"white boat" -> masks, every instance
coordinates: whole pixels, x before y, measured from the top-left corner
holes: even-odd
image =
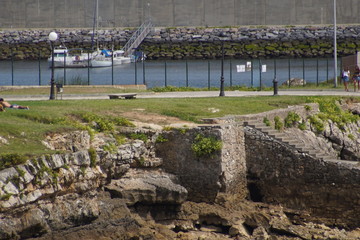
[[[90,61],[90,66],[93,67],[107,67],[119,65],[133,62],[135,61],[135,57],[131,56],[124,56],[124,51],[122,50],[116,50],[112,52],[113,51],[102,49],[104,50],[98,50],[97,52],[93,53],[92,57]]]
[[[152,25],[151,22],[145,22],[140,27],[132,36],[121,50],[115,50],[111,51],[106,49],[100,50],[99,49],[92,53],[83,53],[81,49],[77,49],[77,51],[75,54],[71,51],[65,47],[59,47],[54,49],[54,67],[107,67],[119,65],[138,61],[139,60],[145,60],[145,56],[143,53],[139,54],[133,52],[149,32]],[[94,0],[96,1],[96,5],[94,13],[94,28],[92,32],[92,50],[95,42],[95,36],[97,35],[98,23],[98,0]],[[51,55],[48,59],[50,68],[52,65]]]
[[[82,49],[68,49],[64,46],[61,46],[54,48],[54,67],[57,68],[62,68],[66,67],[73,68],[87,67],[89,62],[88,59],[89,58],[91,59],[92,54],[88,54],[83,52]],[[48,59],[49,68],[50,67],[52,67],[52,57],[51,55]]]

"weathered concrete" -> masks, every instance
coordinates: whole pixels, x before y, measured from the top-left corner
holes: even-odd
[[[333,24],[333,2],[321,0],[270,0],[266,1],[258,0],[199,0],[195,1],[187,0],[174,0],[170,1],[158,0],[140,0],[136,1],[122,0],[101,0],[99,4],[99,26],[106,27],[138,27],[149,15],[157,26],[225,26],[248,25],[286,25]],[[3,0],[0,18],[0,28],[59,28],[63,27],[74,28],[91,27],[93,23],[95,0],[66,0],[62,1],[50,0],[27,1],[19,0]],[[357,0],[337,0],[337,19],[339,24],[354,23],[360,22],[359,7]]]

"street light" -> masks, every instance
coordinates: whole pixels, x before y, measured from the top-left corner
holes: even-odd
[[[51,48],[51,79],[50,98],[48,99],[53,100],[55,99],[55,90],[54,71],[54,42],[57,40],[58,36],[56,32],[50,32],[49,37]]]
[[[221,70],[220,87],[220,93],[219,95],[220,97],[225,96],[224,87],[224,39],[226,36],[227,35],[223,32],[222,31],[219,35],[221,43],[222,53],[221,66]]]
[[[334,0],[334,11],[333,16],[334,14],[334,86],[336,89],[337,85],[337,29],[336,12],[336,0]]]

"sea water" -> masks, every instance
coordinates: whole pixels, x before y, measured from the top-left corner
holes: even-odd
[[[149,88],[167,86],[186,87],[184,86],[201,88],[212,87],[218,87],[222,73],[222,67],[221,60],[171,60],[165,61],[161,60],[153,61],[149,61],[145,60],[144,62],[131,63],[111,67],[99,68],[58,68],[54,69],[54,78],[56,83],[78,85],[76,84],[89,85],[136,85],[145,84]],[[334,79],[334,66],[333,59],[278,59],[232,60],[224,59],[223,72],[225,86],[272,86],[275,77],[279,85],[292,78],[305,79],[306,82],[318,83]],[[37,85],[49,85],[51,77],[51,69],[45,59],[40,61],[0,61],[0,86]]]

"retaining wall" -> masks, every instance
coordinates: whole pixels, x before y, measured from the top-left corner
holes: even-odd
[[[157,155],[164,159],[162,167],[165,171],[178,176],[181,185],[185,187],[188,191],[189,200],[213,202],[220,193],[238,194],[242,198],[247,197],[246,180],[246,170],[244,144],[244,137],[241,125],[218,125],[220,126],[203,127],[187,130],[185,133],[181,131],[171,131],[162,133],[163,137],[168,141],[158,144],[157,149]],[[222,150],[213,154],[199,157],[195,155],[191,148],[195,138],[199,134],[208,137],[214,137],[223,142]]]
[[[360,166],[340,160],[331,162],[313,158],[306,154],[300,153],[293,148],[271,138],[255,130],[246,129],[245,139],[249,187],[252,197],[256,201],[263,201],[271,203],[279,203],[288,208],[307,211],[309,220],[316,217],[323,223],[342,227],[357,228],[360,224],[359,216],[360,212],[360,205],[359,201],[360,197]]]
[[[199,0],[195,1],[187,0],[173,0],[169,1],[159,0],[139,0],[135,1],[123,0],[101,0],[98,4],[99,27],[138,27],[146,18],[151,17],[156,26],[226,26],[249,25],[286,25],[333,24],[333,1],[315,0],[228,0]],[[25,1],[20,0],[1,0],[2,8],[0,16],[0,28],[75,28],[92,27],[95,7],[95,0],[66,0],[62,1],[52,0]],[[339,24],[354,23],[360,22],[359,7],[357,0],[337,0],[337,20]]]

